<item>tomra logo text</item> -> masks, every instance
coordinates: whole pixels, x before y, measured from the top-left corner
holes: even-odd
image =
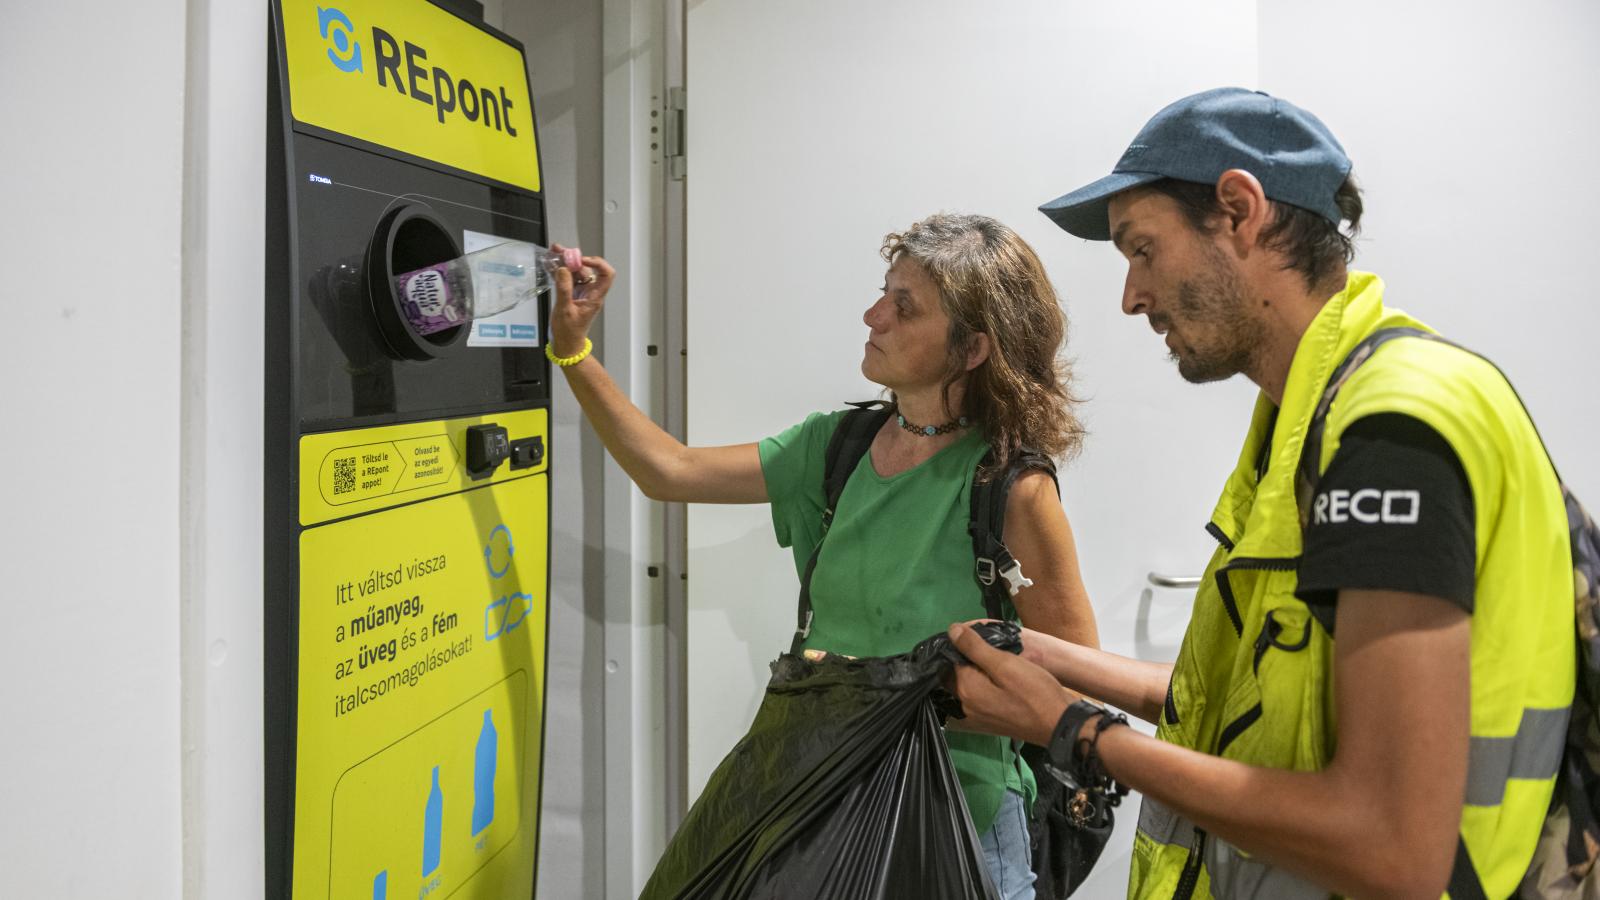
[[[321,36],[333,44],[327,51],[328,58],[335,67],[345,72],[358,72],[363,70],[362,56],[360,44],[352,40],[353,26],[347,15],[337,8],[324,8],[318,7],[318,23]]]
[[[1319,494],[1314,501],[1314,522],[1318,524],[1327,523],[1343,523],[1352,519],[1365,524],[1414,524],[1418,522],[1420,509],[1420,493],[1415,490],[1390,490],[1362,489],[1353,492],[1346,490],[1335,490]]]
[[[381,88],[391,87],[402,95],[434,108],[437,123],[444,124],[447,114],[457,115],[513,137],[519,134],[511,122],[513,103],[503,84],[492,87],[476,85],[468,78],[458,78],[442,67],[428,64],[427,48],[411,42],[399,40],[381,28],[374,26],[371,30],[377,85]],[[319,25],[326,39],[332,30],[332,42],[348,59],[329,48],[328,55],[334,65],[346,72],[363,71],[360,45],[349,39],[350,21],[343,12],[332,8],[319,8]]]

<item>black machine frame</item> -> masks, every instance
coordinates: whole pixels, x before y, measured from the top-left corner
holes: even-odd
[[[265,896],[289,898],[293,882],[298,693],[299,565],[299,441],[310,434],[516,410],[550,408],[550,366],[542,352],[520,348],[474,348],[470,363],[434,360],[370,360],[337,338],[338,325],[312,299],[301,247],[308,158],[358,152],[373,169],[401,165],[425,183],[461,185],[486,202],[474,205],[427,193],[396,196],[445,204],[459,212],[477,208],[477,224],[548,246],[542,160],[538,162],[540,191],[532,191],[292,119],[279,3],[269,1],[264,327],[265,359],[263,507],[264,511],[264,720]],[[311,409],[301,395],[316,363],[343,363],[344,372],[319,376],[348,378],[352,402],[346,410]],[[527,64],[522,43],[485,23],[460,1],[426,1],[515,48]],[[453,374],[466,382],[457,396],[449,387],[408,397],[395,387],[420,372],[447,383]],[[541,329],[549,318],[548,295],[538,301]],[[537,110],[529,110],[538,146]],[[542,590],[549,597],[549,565]],[[371,371],[351,373],[372,361]],[[541,729],[539,752],[543,757],[545,737]],[[365,388],[356,384],[356,375],[367,378]]]

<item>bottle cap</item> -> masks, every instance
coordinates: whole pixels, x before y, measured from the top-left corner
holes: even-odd
[[[574,247],[562,249],[562,262],[565,268],[575,273],[583,268],[581,249]]]

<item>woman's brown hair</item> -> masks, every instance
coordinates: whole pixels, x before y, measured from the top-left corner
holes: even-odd
[[[982,428],[996,456],[987,476],[1003,470],[1024,447],[1056,459],[1067,459],[1078,451],[1084,432],[1074,408],[1079,401],[1070,391],[1070,365],[1060,356],[1066,337],[1066,320],[1054,289],[1033,249],[1007,226],[985,216],[940,213],[884,238],[881,253],[891,265],[904,256],[918,263],[938,287],[943,308],[951,323],[947,344],[948,368],[943,384],[946,407],[950,407],[950,389],[966,375],[963,409],[950,411],[965,415]],[[986,360],[968,373],[965,365],[975,334],[987,334],[991,350]]]

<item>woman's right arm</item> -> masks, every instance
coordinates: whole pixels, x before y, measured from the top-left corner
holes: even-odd
[[[592,354],[575,365],[561,368],[585,415],[611,455],[647,497],[662,501],[740,503],[767,502],[768,496],[756,443],[704,448],[687,447],[657,425],[628,399]],[[582,297],[574,297],[574,273],[562,268],[555,271],[555,302],[551,317],[551,349],[556,356],[569,357],[581,352],[591,323],[600,312],[616,272],[602,257],[584,257],[585,277],[592,272],[595,282],[585,285]]]

